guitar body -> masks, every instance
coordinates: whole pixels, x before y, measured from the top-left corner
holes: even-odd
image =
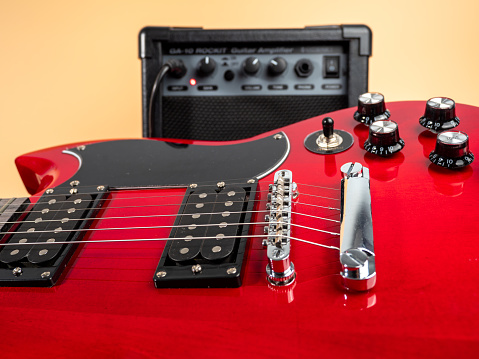
[[[267,256],[260,237],[248,238],[242,270],[242,285],[238,288],[203,288],[173,289],[155,288],[153,278],[165,245],[164,241],[86,243],[79,245],[60,280],[52,288],[0,287],[0,330],[2,358],[64,357],[71,358],[100,357],[136,358],[179,357],[191,358],[260,357],[289,358],[334,357],[474,357],[479,349],[479,240],[477,218],[479,191],[479,160],[460,170],[451,170],[434,165],[427,158],[435,146],[436,136],[428,133],[417,122],[424,112],[425,102],[399,102],[388,104],[392,119],[399,124],[399,132],[405,143],[404,150],[386,159],[366,152],[363,145],[369,129],[353,120],[354,108],[328,114],[335,120],[335,128],[351,132],[355,142],[349,150],[333,155],[318,155],[307,150],[303,143],[308,134],[321,129],[322,115],[251,139],[228,143],[189,141],[183,145],[239,146],[271,137],[281,132],[289,138],[290,150],[278,168],[291,170],[300,194],[294,208],[292,223],[329,232],[319,232],[301,227],[292,227],[292,237],[332,246],[339,246],[339,223],[341,164],[358,161],[370,169],[377,278],[376,286],[368,292],[348,292],[341,286],[339,251],[291,241],[291,257],[297,272],[296,281],[289,287],[271,287],[266,279]],[[187,186],[164,186],[171,183],[147,183],[142,188],[110,191],[107,203],[95,217],[90,229],[135,228],[119,230],[90,230],[82,241],[168,238]],[[62,151],[102,144],[83,143],[43,150],[18,157],[17,166],[34,202],[43,191],[71,181],[78,174],[95,185],[113,185],[95,182],[106,163],[87,176],[85,159],[79,168],[78,157]],[[479,108],[457,104],[457,115],[462,120],[457,129],[469,135],[471,152],[479,154]],[[270,173],[259,179],[251,221],[261,223],[250,227],[250,235],[262,235],[268,187],[273,181],[275,160]],[[246,165],[233,179],[225,167],[225,176],[217,179],[229,183],[252,176]],[[154,170],[171,174],[188,169],[181,163]],[[197,176],[201,169],[195,168],[191,183],[209,180]],[[135,186],[115,176],[119,186]],[[137,153],[138,162],[151,154]],[[177,184],[188,184],[187,178],[181,177]],[[141,166],[147,178],[151,168]],[[231,167],[242,167],[239,162],[232,161]],[[156,144],[162,140],[140,140]],[[124,154],[118,153],[119,165]],[[144,189],[148,185],[162,188]],[[161,150],[154,157],[162,157]]]

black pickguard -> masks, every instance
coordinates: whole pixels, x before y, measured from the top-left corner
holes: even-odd
[[[213,181],[263,177],[281,165],[289,153],[289,141],[283,132],[280,136],[270,136],[257,140],[243,143],[228,145],[180,145],[154,140],[125,140],[101,142],[64,151],[81,159],[81,164],[78,171],[71,179],[80,181],[81,186],[96,185],[103,185],[113,187],[139,187],[181,185],[193,183],[201,183]]]

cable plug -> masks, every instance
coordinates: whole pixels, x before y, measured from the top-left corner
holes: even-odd
[[[176,77],[174,78],[179,78],[183,77],[186,73],[187,69],[185,65],[181,59],[170,59],[164,64],[167,65],[170,69],[169,73],[170,71],[171,76]]]

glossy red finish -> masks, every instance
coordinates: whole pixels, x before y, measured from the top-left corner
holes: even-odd
[[[389,158],[379,158],[364,151],[363,144],[368,134],[368,128],[353,120],[354,108],[328,114],[335,120],[335,127],[352,132],[355,142],[352,148],[343,153],[327,156],[313,154],[303,147],[304,137],[321,127],[322,116],[283,128],[291,142],[291,153],[281,168],[292,170],[301,193],[294,211],[339,220],[339,211],[317,208],[307,204],[324,205],[339,208],[340,166],[345,162],[358,161],[370,168],[377,274],[377,286],[368,293],[348,293],[340,285],[338,252],[298,242],[292,242],[292,258],[297,271],[297,281],[289,288],[276,289],[268,286],[265,276],[266,251],[262,249],[260,239],[249,239],[242,287],[235,289],[155,289],[151,280],[165,243],[158,242],[82,245],[64,280],[57,286],[47,289],[17,288],[0,288],[0,319],[1,357],[6,358],[51,357],[83,358],[87,357],[148,358],[165,357],[214,358],[237,357],[309,358],[392,357],[475,357],[479,348],[479,243],[477,219],[479,192],[479,158],[470,166],[456,172],[431,165],[427,157],[435,144],[435,137],[425,132],[417,121],[424,111],[425,102],[399,102],[387,104],[406,144],[404,150]],[[102,218],[154,214],[175,214],[184,193],[182,189],[112,193],[109,205],[101,214]],[[18,160],[23,167],[38,171],[33,163],[29,166],[27,158],[40,158],[55,165],[57,173],[52,184],[57,185],[75,174],[78,163],[69,156],[61,154],[63,147],[36,152]],[[479,108],[457,104],[457,114],[462,122],[457,129],[469,133],[471,152],[479,155]],[[86,238],[91,240],[166,237],[169,230],[145,230],[92,231]],[[151,217],[130,219],[98,219],[94,228],[163,225],[171,225],[175,217]],[[325,244],[338,245],[338,237],[295,227],[293,236]],[[295,214],[293,223],[339,232],[339,224]],[[271,174],[260,181],[259,190],[266,190],[273,179]],[[264,209],[266,192],[258,192],[257,209]],[[253,232],[261,235],[263,226],[257,225]],[[124,208],[128,202],[141,207]],[[253,219],[261,221],[263,215],[254,215]],[[44,175],[37,173],[40,184]],[[168,204],[160,207],[147,205]]]

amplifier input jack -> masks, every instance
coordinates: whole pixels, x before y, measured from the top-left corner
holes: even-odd
[[[314,67],[310,60],[306,59],[299,59],[295,65],[295,71],[298,77],[309,77],[313,71]]]

